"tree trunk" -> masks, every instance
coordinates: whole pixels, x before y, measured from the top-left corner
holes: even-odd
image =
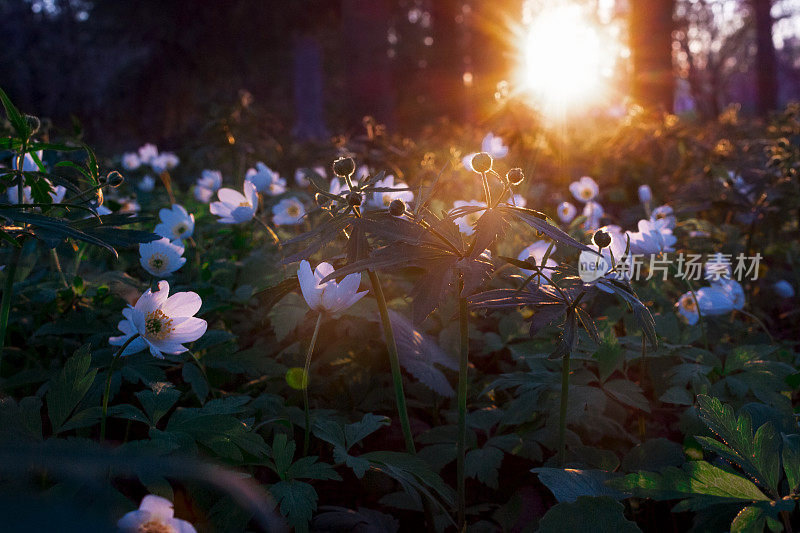
[[[630,40],[633,68],[632,93],[636,102],[649,109],[672,112],[675,82],[672,64],[672,35],[675,0],[631,0],[630,24]]]
[[[751,0],[751,4],[756,28],[756,42],[757,46],[756,61],[757,89],[757,110],[760,116],[765,116],[772,110],[776,109],[778,104],[777,69],[776,55],[772,35],[773,21],[771,15],[772,0]]]

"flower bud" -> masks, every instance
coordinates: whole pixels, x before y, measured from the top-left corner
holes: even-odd
[[[519,168],[513,168],[507,172],[506,177],[507,181],[512,185],[516,186],[522,183],[524,179],[524,175],[523,171]]]
[[[406,209],[405,203],[400,199],[395,199],[390,203],[389,208],[389,213],[393,216],[400,216],[404,214]]]
[[[345,177],[349,176],[353,174],[355,170],[355,164],[354,160],[350,157],[340,157],[334,161],[332,167],[333,171],[337,176],[341,177]]]
[[[30,135],[35,135],[39,130],[41,126],[41,122],[39,118],[33,115],[25,115],[25,119],[29,127]]]
[[[492,158],[487,152],[481,152],[472,157],[471,164],[474,171],[480,173],[488,172],[492,167]]]
[[[593,238],[594,243],[600,248],[605,248],[611,244],[611,237],[606,231],[599,230],[594,233]]]
[[[117,171],[113,171],[108,174],[106,180],[107,184],[112,187],[116,188],[123,184],[125,180],[123,176]]]
[[[354,207],[362,205],[363,198],[361,194],[357,192],[350,192],[347,196],[347,200],[349,205]]]

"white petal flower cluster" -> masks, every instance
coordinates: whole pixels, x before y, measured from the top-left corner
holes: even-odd
[[[200,296],[193,292],[180,292],[169,296],[169,283],[163,280],[158,283],[158,289],[155,293],[149,289],[140,297],[134,306],[129,306],[123,310],[124,319],[118,323],[118,328],[124,335],[109,338],[110,345],[121,346],[137,335],[128,345],[121,355],[125,356],[149,349],[154,357],[163,358],[163,354],[180,354],[188,350],[182,343],[192,342],[201,337],[207,329],[206,321],[194,316],[200,309],[202,302]]]
[[[219,201],[211,203],[210,208],[211,213],[220,217],[218,221],[225,224],[236,224],[246,222],[253,219],[258,207],[258,193],[255,185],[251,182],[245,180],[244,187],[244,194],[229,188],[222,188],[217,191]]]
[[[143,499],[138,510],[132,511],[124,515],[117,523],[118,528],[125,533],[140,533],[144,532],[165,533],[196,533],[196,529],[188,522],[174,517],[173,504],[167,499],[154,495],[147,495]]]
[[[368,291],[358,292],[361,279],[360,273],[349,274],[338,283],[334,280],[321,282],[325,277],[334,272],[333,266],[326,262],[322,262],[312,271],[308,261],[302,260],[298,272],[298,278],[303,296],[310,308],[316,311],[335,316],[351,306],[366,295]]]
[[[168,209],[163,207],[159,212],[160,222],[155,228],[155,233],[174,241],[181,241],[192,236],[194,229],[194,215],[189,213],[184,207],[178,204],[174,204]]]

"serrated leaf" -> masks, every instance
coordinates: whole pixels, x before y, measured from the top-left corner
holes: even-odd
[[[641,529],[634,523],[625,518],[623,505],[608,496],[595,497],[581,496],[573,503],[560,503],[552,507],[540,521],[538,533],[561,533],[567,531],[583,531],[588,528],[595,531],[622,533],[641,533]]]
[[[497,488],[499,471],[502,461],[504,455],[503,451],[492,446],[486,446],[482,448],[471,450],[466,454],[465,463],[465,473],[467,477],[474,478],[492,488]]]
[[[650,409],[649,403],[638,384],[626,379],[616,379],[605,382],[602,387],[605,392],[614,399],[621,403],[649,413]]]
[[[299,532],[308,532],[308,524],[317,506],[318,496],[314,487],[307,483],[295,480],[289,480],[287,481],[281,481],[271,486],[270,491],[275,500],[278,502],[281,514],[285,516],[290,524]]]
[[[72,357],[68,359],[60,373],[51,380],[46,397],[48,412],[54,434],[59,433],[65,423],[91,387],[98,369],[90,369],[91,361],[90,345],[84,345],[76,351]]]
[[[607,496],[617,499],[626,498],[625,494],[608,486],[605,482],[620,476],[614,473],[601,470],[587,469],[583,470],[541,467],[532,469],[531,472],[537,474],[540,480],[553,494],[559,502],[573,502],[582,496]]]

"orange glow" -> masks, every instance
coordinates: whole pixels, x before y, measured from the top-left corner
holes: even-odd
[[[619,47],[615,40],[598,25],[590,21],[579,6],[562,4],[554,7],[547,7],[533,17],[530,24],[518,31],[519,58],[516,85],[518,90],[525,93],[548,114],[563,114],[601,101],[608,93],[608,79],[613,72],[615,59],[619,52]]]

